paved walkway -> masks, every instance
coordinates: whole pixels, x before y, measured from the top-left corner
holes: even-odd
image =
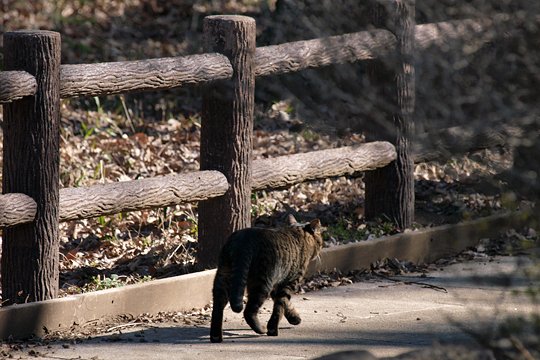
[[[208,327],[189,327],[167,324],[162,327],[145,329],[143,333],[124,333],[115,343],[110,335],[74,345],[57,344],[33,350],[50,358],[112,359],[116,360],[129,359],[235,359],[308,359],[338,351],[366,349],[378,357],[394,356],[404,352],[429,346],[436,341],[451,342],[470,342],[471,338],[459,328],[480,330],[481,326],[492,326],[494,322],[508,314],[517,314],[535,310],[529,299],[512,295],[512,290],[528,286],[528,281],[516,272],[524,258],[498,257],[493,260],[481,259],[455,264],[431,272],[424,279],[417,276],[395,277],[400,281],[374,280],[298,295],[293,300],[304,321],[298,326],[291,326],[284,321],[279,337],[259,336],[250,331],[240,315],[227,310],[226,316],[224,342],[220,344],[210,344]],[[434,287],[428,287],[408,282],[421,282],[444,288],[446,292]]]

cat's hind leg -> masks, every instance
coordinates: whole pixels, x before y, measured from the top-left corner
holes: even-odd
[[[225,271],[219,271],[222,269],[218,269],[213,287],[213,305],[211,321],[210,340],[213,343],[219,343],[223,341],[222,329],[224,308],[227,304],[229,298],[228,294],[230,286],[230,275]]]

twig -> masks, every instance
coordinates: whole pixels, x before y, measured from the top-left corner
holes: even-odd
[[[123,94],[119,96],[121,103],[123,109],[127,119],[130,127],[133,133],[135,134],[136,132],[131,116],[129,113],[129,109],[128,109],[125,101],[125,97]]]
[[[158,327],[144,322],[129,322],[131,323],[122,324],[111,327],[107,329],[106,328],[106,332],[110,332],[124,328],[136,326],[152,327],[156,328]]]
[[[525,360],[534,360],[534,358],[531,353],[527,350],[523,343],[516,337],[514,335],[510,335],[509,339],[514,347],[518,350]]]
[[[184,243],[180,243],[167,257],[165,261],[165,262],[164,266],[168,265],[170,260],[175,254],[183,244]]]
[[[443,287],[438,286],[422,282],[410,281],[405,281],[397,279],[394,279],[384,275],[373,272],[373,274],[377,276],[390,281],[402,283],[406,285],[419,285],[425,288],[428,288],[437,291],[448,293],[447,289]]]
[[[99,319],[93,319],[88,321],[83,324],[82,325],[83,328],[87,326],[93,325],[99,322],[101,320]]]

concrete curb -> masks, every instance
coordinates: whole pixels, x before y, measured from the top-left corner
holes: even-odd
[[[42,335],[48,330],[52,331],[71,326],[75,323],[82,324],[102,317],[126,314],[156,313],[162,311],[184,311],[207,306],[211,300],[211,291],[215,270],[210,270],[164,279],[160,279],[145,283],[81,294],[61,298],[38,302],[11,306],[0,309],[0,338],[5,339],[9,337],[18,338],[24,338],[33,335]]]
[[[308,275],[326,271],[339,270],[345,273],[352,270],[369,269],[373,262],[386,258],[396,258],[410,261],[414,263],[429,263],[441,258],[454,255],[478,243],[480,239],[495,236],[506,229],[523,226],[528,223],[529,215],[522,212],[514,212],[489,216],[478,219],[457,224],[446,225],[388,236],[366,241],[327,248],[322,252],[320,261],[312,262],[308,270]]]
[[[76,295],[45,301],[11,306],[0,309],[0,338],[5,339],[9,337],[20,338],[43,334],[47,330],[55,330],[71,326],[74,323],[80,324],[107,316],[126,314],[156,313],[162,311],[185,311],[204,306],[210,303],[212,284],[215,270],[206,271],[117,288]],[[396,258],[417,263],[432,261],[442,257],[452,255],[478,243],[480,239],[495,235],[501,231],[513,227],[524,226],[529,218],[524,213],[509,213],[484,218],[455,225],[448,225],[329,248],[322,251],[320,260],[312,263],[307,273],[314,274],[320,271],[340,270],[345,273],[352,270],[369,268],[372,262],[385,258]]]

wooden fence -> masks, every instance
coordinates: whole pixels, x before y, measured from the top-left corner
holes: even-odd
[[[304,181],[382,168],[391,168],[397,158],[410,164],[411,154],[407,145],[409,132],[401,132],[402,142],[373,141],[355,146],[253,161],[251,156],[255,78],[342,63],[390,57],[398,59],[393,70],[400,75],[392,86],[396,94],[402,89],[410,89],[407,102],[398,101],[394,112],[411,122],[414,102],[414,67],[411,59],[413,48],[420,49],[469,36],[487,35],[494,22],[509,21],[507,17],[414,25],[414,0],[394,0],[388,10],[394,17],[389,30],[381,29],[257,48],[255,44],[255,20],[244,16],[212,16],[204,19],[207,54],[146,60],[74,65],[60,65],[60,34],[48,31],[17,31],[4,34],[4,71],[0,72],[0,103],[4,104],[4,126],[3,193],[0,197],[0,224],[3,228],[2,288],[4,302],[8,303],[43,300],[56,297],[58,289],[59,222],[189,202],[199,201],[199,262],[207,266],[215,265],[218,253],[226,234],[250,224],[250,194],[254,190],[288,186]],[[59,188],[59,137],[60,99],[81,96],[97,96],[135,91],[167,89],[205,83],[203,99],[201,145],[201,171],[77,188]],[[411,199],[395,198],[389,206],[398,208],[409,207]],[[390,192],[399,193],[402,185],[397,181],[385,183]]]

